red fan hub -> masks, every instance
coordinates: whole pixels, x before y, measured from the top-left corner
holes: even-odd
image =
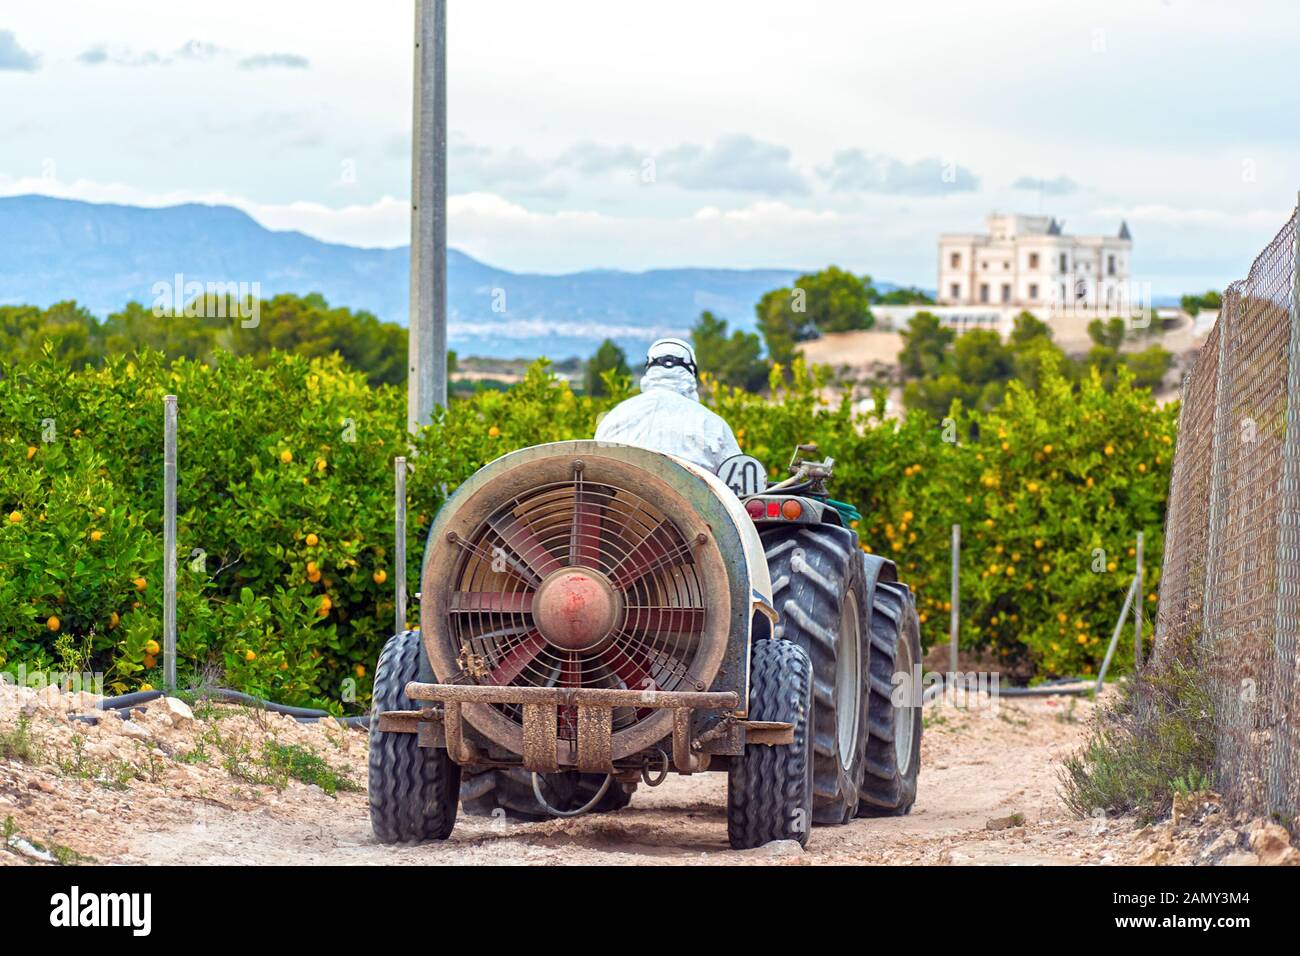
[[[619,596],[605,577],[599,573],[585,568],[567,568],[555,572],[544,580],[538,588],[533,601],[533,616],[538,630],[551,646],[567,651],[583,651],[594,647],[610,635],[618,622],[621,606]]]

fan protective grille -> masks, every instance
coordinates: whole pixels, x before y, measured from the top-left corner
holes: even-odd
[[[706,597],[691,541],[676,522],[627,483],[585,481],[579,467],[570,480],[537,485],[508,499],[469,533],[454,541],[461,551],[453,566],[447,605],[449,637],[456,651],[461,681],[510,686],[652,690],[696,690],[699,682],[692,668],[701,650],[707,621]],[[539,622],[539,596],[552,580],[576,577],[595,581],[611,603],[602,606],[613,626],[601,626],[581,641],[559,639]],[[613,730],[629,727],[651,711],[627,706],[613,712]],[[576,715],[573,708],[559,708],[559,738],[576,740]],[[512,722],[523,724],[521,705],[493,705]]]

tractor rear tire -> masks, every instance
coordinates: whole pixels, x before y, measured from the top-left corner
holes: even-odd
[[[804,649],[786,640],[770,639],[755,642],[751,653],[749,719],[788,722],[794,725],[794,742],[780,745],[746,744],[743,756],[732,758],[728,773],[728,835],[732,849],[752,849],[777,840],[794,840],[806,846],[812,821],[814,708],[813,703],[813,668]]]
[[[369,734],[368,787],[370,818],[376,838],[382,843],[409,843],[446,839],[452,831],[457,816],[460,770],[443,748],[421,748],[415,733],[379,731],[379,714],[386,711],[419,709],[405,694],[406,684],[418,679],[423,650],[418,631],[404,631],[387,640],[376,666]]]
[[[508,820],[527,822],[551,819],[551,814],[537,802],[533,789],[531,772],[517,768],[493,768],[462,776],[460,793],[461,807],[467,815],[494,816],[500,809]],[[559,810],[572,812],[590,801],[604,784],[605,774],[595,773],[563,772],[542,775],[541,789],[549,804]],[[591,812],[610,812],[626,807],[632,796],[618,781],[611,781],[610,786]]]
[[[814,671],[815,738],[813,819],[818,824],[840,825],[855,817],[866,758],[870,664],[869,603],[859,545],[855,533],[834,525],[798,525],[768,528],[761,532],[772,584],[774,606],[779,615],[773,636],[794,642],[807,651]]]
[[[873,644],[866,772],[863,778],[858,817],[899,816],[909,813],[916,798],[922,730],[922,701],[916,698],[913,669],[920,665],[921,651],[919,623],[912,594],[905,585],[889,582],[877,583],[872,616],[871,637]],[[908,681],[908,706],[895,706],[892,698],[895,674],[906,672]]]

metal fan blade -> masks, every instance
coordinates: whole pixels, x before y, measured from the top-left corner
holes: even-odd
[[[450,596],[450,606],[450,612],[531,613],[534,591],[517,591],[515,592],[453,592]]]
[[[579,486],[574,503],[570,564],[599,569],[601,557],[601,535],[605,514],[604,504],[583,487]]]
[[[524,640],[509,651],[490,672],[488,679],[492,684],[503,685],[510,683],[532,662],[545,644],[544,640],[538,632],[532,631]]]
[[[512,513],[506,513],[491,519],[490,525],[506,544],[540,579],[562,566],[561,562],[552,555],[529,527],[520,521]]]
[[[636,690],[655,689],[655,683],[651,676],[648,663],[642,654],[637,651],[615,645],[611,645],[599,651],[596,656],[623,682],[627,689]]]
[[[619,562],[613,573],[614,587],[625,590],[652,571],[669,563],[669,559],[687,555],[675,539],[676,531],[666,522],[662,522]]]
[[[626,611],[623,633],[640,637],[652,637],[656,634],[673,633],[699,633],[703,631],[705,620],[705,609],[699,608],[648,607],[628,606]]]

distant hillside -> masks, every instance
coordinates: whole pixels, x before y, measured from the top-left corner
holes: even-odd
[[[320,292],[333,304],[371,311],[380,318],[405,324],[408,310],[408,249],[366,249],[319,241],[300,233],[268,230],[235,208],[192,204],[157,209],[81,202],[31,195],[0,199],[0,304],[48,304],[73,298],[102,317],[132,300],[150,304],[153,284],[182,273],[187,281],[260,283],[262,294]],[[636,273],[610,270],[592,270],[557,276],[508,272],[451,249],[448,259],[450,345],[462,353],[497,357],[589,355],[602,338],[612,337],[634,355],[659,334],[683,334],[701,310],[710,309],[742,328],[753,328],[753,306],[763,292],[789,283],[801,270],[662,269]],[[492,309],[504,299],[504,312]]]

